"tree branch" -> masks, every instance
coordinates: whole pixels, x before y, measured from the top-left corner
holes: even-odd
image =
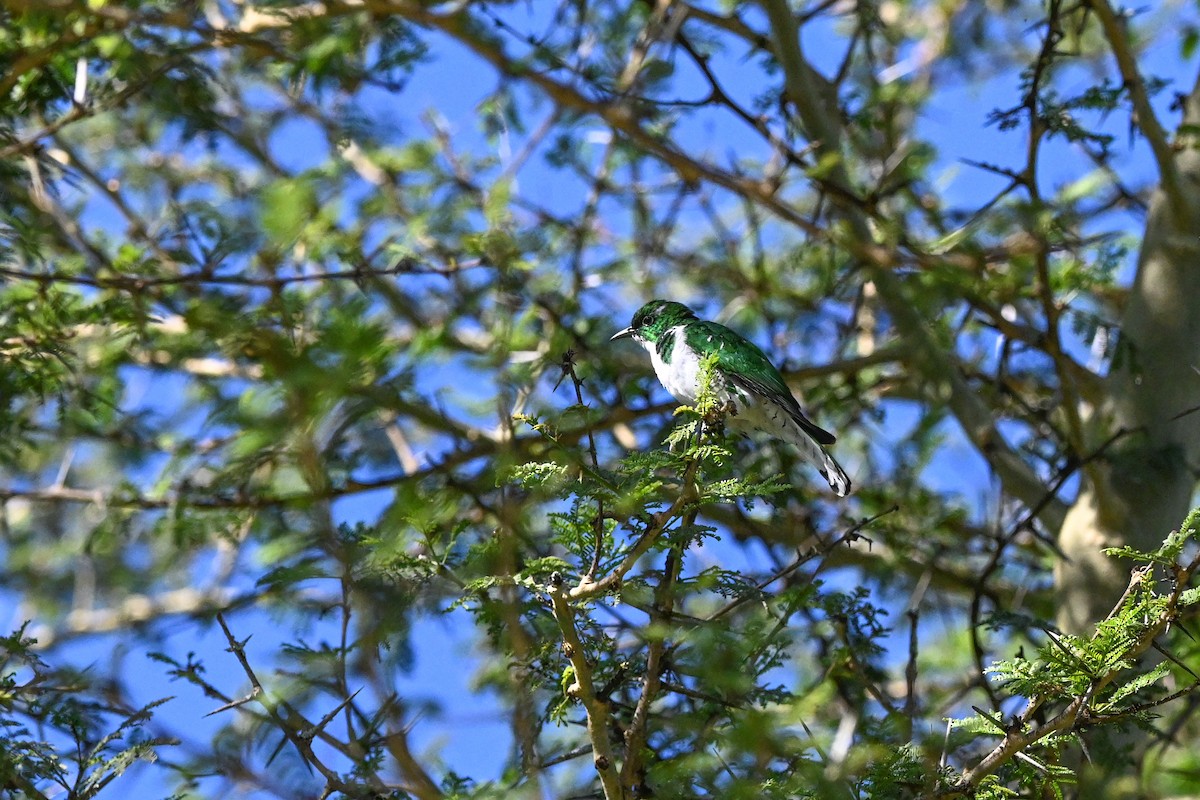
[[[1089,0],[1088,4],[1096,14],[1112,51],[1123,81],[1132,101],[1137,124],[1149,143],[1158,169],[1161,187],[1176,215],[1184,215],[1191,205],[1187,200],[1182,187],[1182,180],[1175,158],[1175,152],[1151,104],[1144,80],[1137,66],[1137,59],[1131,49],[1126,21],[1118,16],[1107,0]]]
[[[599,775],[606,800],[622,800],[623,794],[615,755],[609,736],[609,715],[608,700],[599,698],[594,687],[592,668],[580,639],[575,621],[575,611],[571,604],[571,595],[557,572],[551,579],[550,591],[553,613],[563,638],[562,650],[572,665],[575,680],[567,689],[567,694],[581,701],[586,712],[588,734],[592,745],[593,763]]]
[[[644,765],[644,749],[646,744],[650,707],[659,692],[664,668],[663,658],[665,650],[667,632],[665,628],[673,613],[675,587],[682,565],[682,547],[677,544],[671,546],[666,557],[662,578],[655,590],[654,604],[650,616],[650,642],[647,648],[646,666],[642,681],[642,691],[625,734],[625,760],[621,772],[622,789],[635,793],[637,784],[641,782]],[[688,514],[684,524],[694,524],[696,514],[693,510]]]

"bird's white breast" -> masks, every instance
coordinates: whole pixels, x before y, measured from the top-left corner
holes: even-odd
[[[694,403],[698,394],[700,363],[698,355],[685,344],[683,326],[677,326],[664,334],[675,338],[669,353],[670,362],[664,362],[654,342],[642,342],[650,355],[655,372],[662,385],[679,401],[685,403]]]

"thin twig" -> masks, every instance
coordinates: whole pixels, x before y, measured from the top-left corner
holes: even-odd
[[[596,499],[597,507],[596,515],[593,521],[594,543],[594,550],[590,567],[586,575],[587,579],[593,579],[598,571],[602,555],[604,532],[605,511],[603,497],[598,495]],[[582,380],[576,374],[573,350],[568,349],[563,355],[561,361],[562,377],[570,377],[574,390],[577,404],[583,408]],[[589,427],[586,434],[589,455],[593,469],[599,472],[599,463],[594,434]],[[581,468],[579,479],[584,480],[584,472]]]

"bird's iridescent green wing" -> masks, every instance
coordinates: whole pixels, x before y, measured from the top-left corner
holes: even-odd
[[[806,417],[778,370],[760,348],[734,331],[718,323],[707,321],[697,321],[688,326],[686,332],[688,345],[701,353],[715,350],[717,354],[717,366],[724,377],[738,389],[760,396],[767,400],[781,403],[804,432],[821,445],[830,445],[836,441],[836,437],[813,423]]]

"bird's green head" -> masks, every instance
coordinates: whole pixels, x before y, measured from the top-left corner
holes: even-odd
[[[652,300],[644,305],[634,314],[631,325],[611,337],[610,341],[630,337],[643,344],[654,344],[667,332],[679,325],[697,318],[690,308],[680,303],[663,300]]]

